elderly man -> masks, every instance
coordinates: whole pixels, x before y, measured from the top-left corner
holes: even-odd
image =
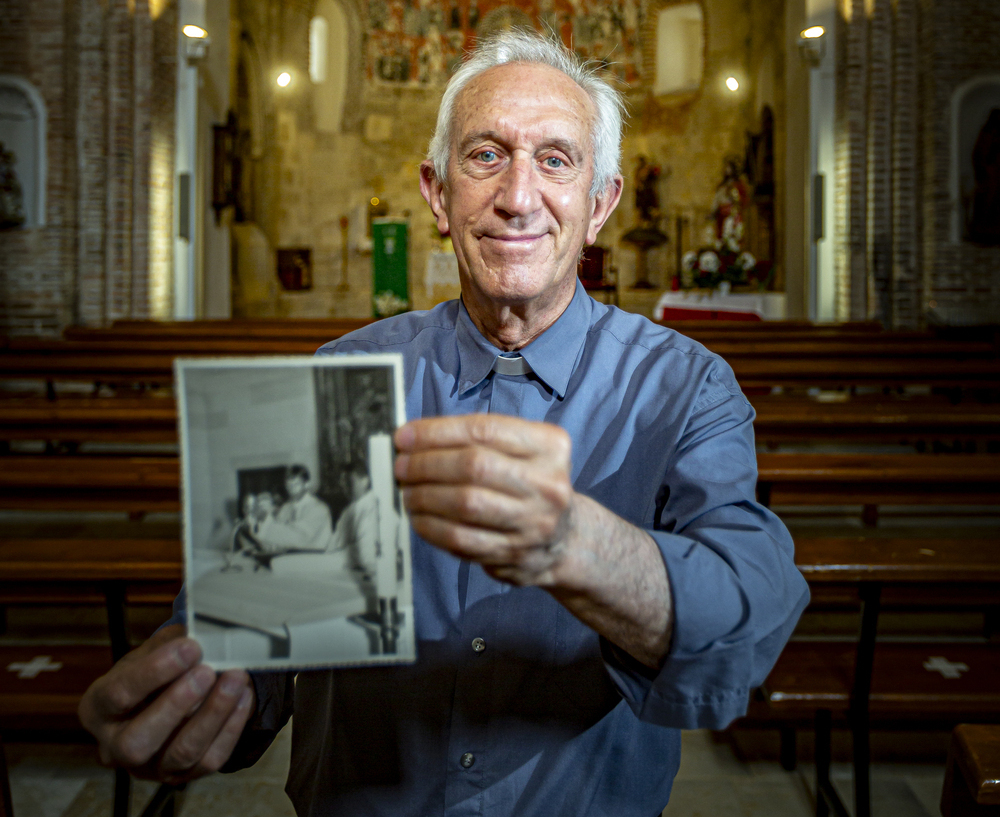
[[[665,806],[679,761],[679,728],[722,727],[744,711],[750,689],[764,679],[809,596],[792,559],[791,539],[779,520],[754,501],[753,413],[724,361],[682,336],[587,298],[574,273],[582,247],[593,240],[621,198],[619,100],[612,89],[559,45],[518,32],[485,43],[455,75],[444,96],[428,161],[421,166],[421,188],[442,232],[451,235],[458,257],[463,299],[373,325],[322,348],[321,354],[397,351],[404,355],[407,413],[415,419],[398,430],[396,470],[412,525],[417,663],[411,666],[299,673],[295,684],[284,674],[214,673],[200,665],[195,644],[164,630],[93,687],[80,707],[84,722],[98,736],[104,758],[162,778],[185,780],[209,770],[252,762],[293,710],[295,731],[288,791],[301,815],[655,815]]]

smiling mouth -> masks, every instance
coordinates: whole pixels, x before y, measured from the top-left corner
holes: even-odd
[[[544,234],[520,235],[522,234],[510,235],[483,235],[482,238],[510,244],[523,244],[535,241],[543,237]]]

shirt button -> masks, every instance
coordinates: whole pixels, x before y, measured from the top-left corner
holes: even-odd
[[[466,752],[462,755],[460,759],[460,763],[463,768],[468,769],[474,765],[475,761],[475,756],[471,753]]]
[[[486,644],[485,640],[479,637],[477,637],[472,640],[471,645],[473,650],[477,653],[483,652],[486,648]]]

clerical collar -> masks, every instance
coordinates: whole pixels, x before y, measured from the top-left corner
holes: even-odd
[[[492,367],[494,372],[501,375],[517,376],[530,374],[532,370],[530,366],[523,356],[519,355],[509,356],[498,355],[495,359]]]

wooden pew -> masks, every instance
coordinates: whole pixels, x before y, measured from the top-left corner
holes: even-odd
[[[956,404],[936,395],[901,400],[891,396],[858,396],[839,402],[820,402],[807,396],[783,395],[750,396],[757,415],[754,425],[757,443],[775,448],[788,443],[817,441],[856,444],[886,443],[915,446],[920,450],[936,447],[960,450],[992,450],[1000,447],[1000,405],[966,401]],[[137,444],[177,444],[175,402],[170,396],[122,396],[112,398],[65,396],[58,399],[11,397],[0,399],[0,442],[35,440],[45,442],[51,451],[74,450],[82,442],[117,443],[124,447]]]
[[[955,403],[937,395],[900,399],[891,395],[855,396],[839,393],[843,399],[835,402],[818,400],[804,395],[751,395],[749,399],[757,414],[754,425],[757,443],[773,448],[789,443],[804,442],[834,442],[848,445],[878,443],[913,445],[922,451],[936,445],[945,448],[994,450],[1000,445],[1000,405],[966,401]]]
[[[846,389],[862,386],[881,389],[896,389],[918,385],[947,389],[997,391],[1000,387],[1000,361],[995,359],[973,360],[953,360],[946,358],[870,358],[859,351],[855,357],[828,359],[794,358],[764,359],[752,357],[727,359],[743,389],[770,389],[774,387]]]
[[[198,339],[211,338],[320,339],[324,337],[328,340],[372,323],[373,319],[356,319],[209,319],[186,321],[117,320],[109,327],[68,327],[64,332],[64,337],[69,340],[87,341],[100,340],[114,340],[123,338],[181,338]]]
[[[828,807],[841,816],[847,813],[829,779],[831,731],[834,716],[846,720],[852,732],[856,816],[867,817],[870,813],[869,758],[869,730],[872,722],[896,725],[907,723],[954,724],[970,717],[1000,719],[1000,645],[986,641],[881,642],[876,638],[884,588],[907,586],[936,589],[925,600],[941,599],[943,590],[961,597],[969,586],[991,585],[994,597],[1000,586],[1000,540],[995,537],[925,538],[852,539],[848,537],[797,537],[796,562],[812,586],[854,584],[862,600],[861,623],[857,642],[794,639],[789,643],[760,691],[767,710],[774,716],[796,723],[812,716],[815,725],[818,814]],[[788,763],[789,747],[783,744],[783,762]]]
[[[75,451],[82,442],[115,443],[124,447],[147,444],[178,444],[176,404],[172,397],[121,397],[107,398],[70,396],[55,400],[18,397],[0,399],[0,444],[16,441],[43,441],[49,451]]]
[[[118,511],[136,515],[159,511],[176,512],[180,511],[179,462],[177,457],[161,456],[130,457],[126,456],[99,456],[11,455],[3,458],[3,467],[0,471],[0,509],[20,510]]]
[[[88,686],[130,650],[125,601],[146,595],[158,596],[161,603],[176,596],[183,572],[180,540],[176,537],[54,536],[56,524],[40,526],[50,535],[23,537],[0,534],[0,603],[23,602],[71,603],[95,586],[103,595],[107,613],[110,644],[23,642],[0,645],[0,665],[6,670],[0,677],[0,754],[6,737],[52,732],[59,739],[67,735],[88,740],[75,715],[79,701]],[[54,482],[51,470],[26,467],[25,458],[10,456],[3,461],[23,476],[44,477],[46,484],[36,486],[33,502],[20,502],[24,506],[58,509],[77,506],[81,492],[73,490],[80,479],[99,484],[109,497],[97,507],[123,509],[159,507],[158,493],[148,505],[132,495],[130,483],[137,480],[151,490],[172,489],[176,509],[177,479],[176,458],[165,468],[136,459],[104,458],[100,463],[85,457],[67,458],[86,462],[87,468],[68,467],[64,478]],[[115,770],[115,815],[127,812],[131,782],[127,771]],[[9,811],[9,786],[5,763],[0,762],[0,786]],[[162,787],[154,799],[169,800],[171,789]],[[56,465],[67,457],[42,457]],[[7,490],[0,486],[0,497],[8,500]],[[11,469],[2,469],[2,481]]]
[[[763,504],[777,506],[810,505],[857,505],[862,507],[864,522],[875,524],[879,505],[940,506],[1000,505],[1000,455],[920,454],[849,454],[773,453],[758,453],[758,498]]]
[[[312,344],[293,340],[277,342],[270,346],[255,341],[227,339],[223,342],[183,341],[166,349],[161,342],[53,342],[33,345],[25,343],[0,352],[0,380],[34,380],[53,384],[59,381],[123,384],[150,384],[168,386],[172,380],[173,359],[178,356],[213,357],[232,355],[311,354],[317,348]],[[902,356],[895,350],[890,356],[878,357],[873,350],[871,355],[856,352],[845,356],[828,358],[773,356],[764,358],[753,354],[729,353],[728,359],[742,387],[747,389],[798,388],[850,388],[854,387],[899,388],[916,385],[960,390],[1000,391],[1000,360],[992,357],[957,359],[950,357]]]
[[[929,333],[915,332],[823,334],[821,330],[792,333],[785,331],[765,334],[759,331],[750,336],[735,330],[693,332],[688,328],[687,333],[724,357],[831,357],[854,356],[860,352],[869,357],[946,357],[959,359],[996,357],[998,350],[992,342],[984,340],[943,340]],[[96,344],[113,350],[123,343],[131,343],[133,351],[154,351],[167,346],[180,353],[190,350],[212,349],[224,354],[259,352],[262,348],[277,353],[299,353],[304,349],[315,348],[364,324],[303,325],[290,322],[284,326],[275,324],[271,329],[235,322],[231,324],[185,325],[172,324],[128,327],[117,326],[106,329],[72,328],[65,330],[66,349],[77,343]],[[10,347],[30,351],[33,345],[31,341],[13,340]],[[58,341],[41,342],[41,348]]]
[[[941,801],[941,812],[944,817],[998,817],[1000,813],[1000,725],[960,724],[954,729],[949,750]]]

